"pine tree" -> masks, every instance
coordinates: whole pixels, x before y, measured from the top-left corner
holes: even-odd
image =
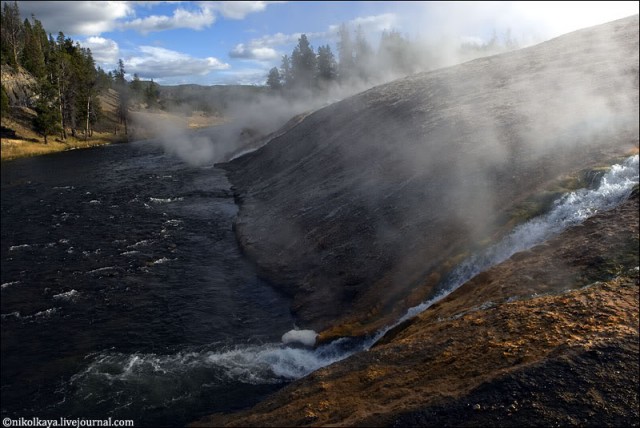
[[[416,63],[413,53],[413,47],[411,43],[402,36],[399,32],[395,31],[385,32],[381,36],[378,55],[378,63],[387,64],[387,69],[396,75],[407,75],[414,71],[413,68]]]
[[[285,55],[282,57],[280,74],[283,86],[287,88],[291,88],[293,84],[293,76],[291,66],[291,61],[288,55]]]
[[[338,36],[339,34],[338,51],[339,56],[338,75],[340,80],[344,82],[348,80],[354,74],[355,64],[353,54],[353,45],[349,31],[346,24],[342,24],[339,29]]]
[[[273,90],[279,90],[282,88],[281,77],[279,71],[277,67],[273,67],[269,72],[267,78],[267,85]]]
[[[44,143],[48,145],[48,135],[51,135],[60,132],[60,125],[61,121],[60,114],[58,107],[56,104],[56,90],[52,85],[44,81],[39,89],[39,98],[35,108],[37,115],[33,120],[34,130],[44,137]]]
[[[5,61],[9,64],[16,67],[20,65],[19,58],[22,49],[23,41],[23,24],[21,20],[17,0],[12,3],[4,1],[1,19],[0,36],[2,47],[3,60],[6,52],[7,55]]]
[[[90,50],[85,48],[76,49],[75,62],[75,74],[77,82],[76,89],[76,123],[82,123],[84,128],[84,135],[86,141],[90,135],[91,115],[92,109],[99,104],[96,99],[97,95],[97,74],[94,61]]]
[[[335,80],[337,76],[337,65],[333,54],[329,45],[324,46],[320,46],[318,49],[317,64],[318,69],[317,72],[317,78],[319,83],[324,84]]]
[[[159,106],[158,99],[160,94],[159,93],[158,85],[151,78],[151,80],[144,92],[144,97],[148,108],[156,108]]]
[[[373,51],[365,37],[362,29],[359,25],[356,31],[355,49],[354,47],[355,56],[354,59],[356,73],[361,80],[368,81],[372,74],[373,60]]]
[[[305,34],[302,34],[298,41],[298,45],[294,49],[291,59],[292,65],[292,71],[294,86],[301,88],[309,88],[314,80],[316,68],[317,59],[312,47],[309,42]]]
[[[25,19],[24,24],[24,48],[21,55],[21,62],[24,68],[32,74],[38,80],[43,79],[46,73],[45,60],[42,48],[40,36],[37,32],[37,28],[33,27],[29,21]]]
[[[130,84],[131,94],[132,92],[132,97],[136,100],[140,100],[142,97],[143,88],[138,74],[134,72],[133,78]]]
[[[120,123],[124,125],[125,135],[128,135],[128,117],[129,97],[130,97],[128,85],[125,76],[126,71],[125,70],[123,60],[119,59],[117,69],[113,71],[114,81],[114,87],[117,92],[119,97],[118,112],[118,116]]]

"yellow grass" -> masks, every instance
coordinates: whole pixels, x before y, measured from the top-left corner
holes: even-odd
[[[44,139],[40,138],[37,142],[23,139],[16,139],[4,138],[0,140],[1,146],[1,160],[3,161],[69,150],[92,147],[123,141],[121,136],[105,133],[94,133],[93,137],[87,140],[68,137],[65,143],[55,139],[52,135],[48,139],[48,144],[44,144]]]
[[[116,135],[110,132],[96,132],[85,142],[83,137],[76,138],[69,136],[63,143],[58,136],[48,136],[48,144],[44,144],[44,138],[36,133],[22,122],[8,117],[2,119],[2,126],[16,131],[18,138],[1,138],[1,160],[3,161],[75,149],[93,147],[113,143],[127,141],[127,137],[120,132]],[[223,118],[205,115],[201,112],[194,112],[191,116],[185,117],[161,111],[146,111],[144,112],[131,112],[130,137],[137,139],[141,139],[154,137],[154,124],[161,123],[184,129],[195,129],[219,125],[227,121]],[[104,101],[102,106],[106,106],[107,113],[111,112],[108,105]],[[123,126],[118,127],[123,131]]]

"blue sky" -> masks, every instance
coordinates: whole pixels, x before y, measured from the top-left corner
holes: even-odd
[[[122,58],[129,76],[138,73],[143,80],[153,79],[162,84],[196,83],[205,85],[218,84],[264,84],[266,74],[271,67],[279,65],[282,54],[290,54],[300,34],[305,32],[314,48],[328,43],[336,51],[335,28],[343,22],[353,28],[360,26],[374,47],[382,30],[397,30],[410,39],[425,39],[435,46],[466,41],[487,41],[494,31],[502,35],[508,28],[522,46],[539,42],[574,30],[638,13],[638,2],[340,2],[198,1],[194,2],[126,1],[81,1],[67,2],[45,1],[18,1],[22,17],[36,16],[54,36],[59,31],[92,50],[96,63],[106,70],[114,69],[118,58]]]

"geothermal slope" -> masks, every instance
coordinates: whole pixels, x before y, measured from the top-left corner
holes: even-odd
[[[499,238],[516,223],[540,212],[553,198],[549,187],[596,165],[610,164],[638,145],[638,15],[607,24],[578,31],[529,48],[417,75],[384,84],[315,112],[259,150],[225,164],[241,207],[235,229],[241,245],[267,279],[293,297],[293,312],[299,317],[299,327],[319,330],[321,340],[369,333],[397,318],[408,308],[426,299],[460,259]]]
[[[402,79],[373,89],[316,112],[257,151],[226,165],[241,205],[236,231],[244,248],[273,283],[292,295],[301,326],[320,330],[322,342],[338,336],[359,336],[394,322],[410,307],[425,301],[421,313],[391,329],[370,348],[295,381],[255,407],[236,414],[210,416],[193,425],[280,426],[534,426],[578,425],[638,426],[638,322],[638,20],[637,16],[572,33],[530,48]],[[526,246],[516,243],[560,223],[571,226]],[[627,183],[620,204],[583,205],[583,201],[608,200],[619,183]],[[483,254],[492,254],[505,243],[517,250],[483,265]],[[552,204],[560,195],[575,188],[586,188]],[[622,163],[605,173],[601,166]]]

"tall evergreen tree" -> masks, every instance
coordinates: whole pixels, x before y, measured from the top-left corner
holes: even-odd
[[[118,112],[117,112],[120,123],[124,125],[125,136],[128,134],[128,112],[130,95],[128,85],[125,76],[126,71],[125,70],[123,60],[119,59],[117,69],[113,71],[114,81],[114,88],[117,92],[119,97]]]
[[[318,49],[317,64],[318,69],[317,72],[317,78],[320,84],[326,84],[329,82],[334,81],[337,77],[337,65],[333,54],[329,45],[324,46],[320,46]]]
[[[359,79],[364,81],[368,81],[372,75],[373,59],[373,50],[367,40],[361,27],[358,26],[355,37],[354,56],[355,70]]]
[[[7,54],[6,61],[9,65],[20,66],[19,59],[23,43],[23,24],[21,20],[17,1],[11,2],[4,2],[1,16],[0,37],[3,48],[3,58],[5,58],[5,50]]]
[[[291,88],[293,84],[293,77],[291,65],[291,61],[288,55],[285,55],[282,57],[280,74],[283,86],[287,88]]]
[[[45,60],[40,37],[37,28],[33,27],[29,21],[25,18],[24,25],[24,48],[21,54],[21,62],[24,68],[32,74],[38,80],[43,79],[46,73]]]
[[[302,34],[298,41],[298,45],[294,49],[291,59],[292,65],[292,71],[294,86],[301,88],[309,88],[313,82],[315,75],[317,59],[312,47],[309,43],[306,35]]]
[[[412,44],[402,36],[399,32],[395,31],[385,32],[381,36],[378,54],[378,62],[386,65],[386,69],[397,75],[407,75],[414,71],[413,69],[416,62],[414,57]]]
[[[35,109],[37,115],[33,120],[33,124],[35,131],[44,137],[44,143],[48,145],[48,136],[60,132],[61,121],[59,108],[58,108],[56,100],[56,88],[48,82],[44,81],[39,88],[39,98],[36,104]]]
[[[280,73],[277,67],[274,67],[270,69],[270,70],[267,77],[267,85],[273,90],[278,90],[282,88],[282,85]]]
[[[158,99],[160,94],[158,86],[152,79],[149,83],[144,92],[144,97],[148,108],[157,108],[159,105]]]
[[[134,72],[133,78],[130,84],[131,94],[132,92],[132,98],[136,99],[138,100],[142,98],[143,87],[138,74]]]
[[[353,54],[354,49],[349,30],[345,23],[340,25],[338,33],[339,38],[338,47],[339,62],[338,69],[338,76],[341,81],[347,81],[354,74],[355,64]]]

